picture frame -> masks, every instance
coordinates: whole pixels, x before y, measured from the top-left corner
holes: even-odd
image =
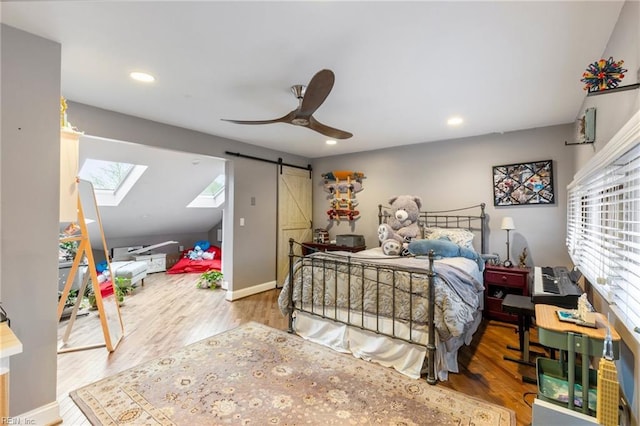
[[[576,142],[580,144],[583,143],[594,143],[595,141],[596,108],[592,107],[586,109],[576,122]]]
[[[553,164],[552,159],[532,162],[493,166],[493,176],[494,206],[542,205],[549,205],[555,203],[555,197],[553,183]]]

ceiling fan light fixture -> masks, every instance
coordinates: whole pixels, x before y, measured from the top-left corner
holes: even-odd
[[[330,140],[326,140],[326,144],[329,145],[336,145],[337,143],[337,141],[336,140],[328,139]]]
[[[130,77],[135,80],[138,81],[146,83],[150,83],[154,81],[155,81],[155,77],[150,74],[142,72],[138,72],[136,71],[130,73]]]
[[[452,117],[447,120],[447,124],[450,126],[457,126],[462,124],[463,123],[463,119],[461,117],[455,116],[453,117]]]
[[[302,126],[308,126],[309,124],[309,120],[305,118],[298,117],[291,120],[291,124]]]

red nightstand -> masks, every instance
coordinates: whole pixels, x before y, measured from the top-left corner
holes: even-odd
[[[518,316],[513,314],[507,313],[502,310],[502,300],[509,294],[513,294],[525,296],[529,296],[529,270],[515,267],[508,268],[494,265],[486,265],[484,273],[485,299],[484,313],[487,318],[516,323],[518,322]]]

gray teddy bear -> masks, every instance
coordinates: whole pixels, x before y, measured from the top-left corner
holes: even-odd
[[[378,235],[384,255],[394,256],[407,254],[407,248],[408,244],[411,240],[420,236],[420,231],[418,223],[419,216],[422,203],[420,197],[408,195],[401,195],[390,198],[389,203],[393,209],[392,215],[388,218],[387,223],[381,224],[378,228]]]

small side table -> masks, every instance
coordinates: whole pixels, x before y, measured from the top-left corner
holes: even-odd
[[[23,349],[22,344],[9,327],[7,322],[0,323],[0,419],[9,419],[9,357],[21,353]]]
[[[514,267],[508,268],[495,265],[486,265],[484,272],[485,298],[485,302],[484,313],[487,318],[516,323],[518,317],[502,309],[502,305],[505,295],[512,294],[524,296],[529,296],[529,270],[525,268],[518,268]]]
[[[521,355],[520,359],[504,355],[503,359],[524,365],[533,366],[537,365],[531,361],[531,355],[538,356],[546,356],[546,354],[529,350],[531,345],[540,345],[537,343],[531,343],[529,337],[529,330],[531,326],[531,319],[535,314],[535,306],[529,296],[525,296],[513,294],[507,294],[502,303],[502,311],[517,315],[518,323],[519,347],[507,346],[508,349],[520,351]],[[537,380],[523,375],[522,380],[529,383],[537,383]]]

